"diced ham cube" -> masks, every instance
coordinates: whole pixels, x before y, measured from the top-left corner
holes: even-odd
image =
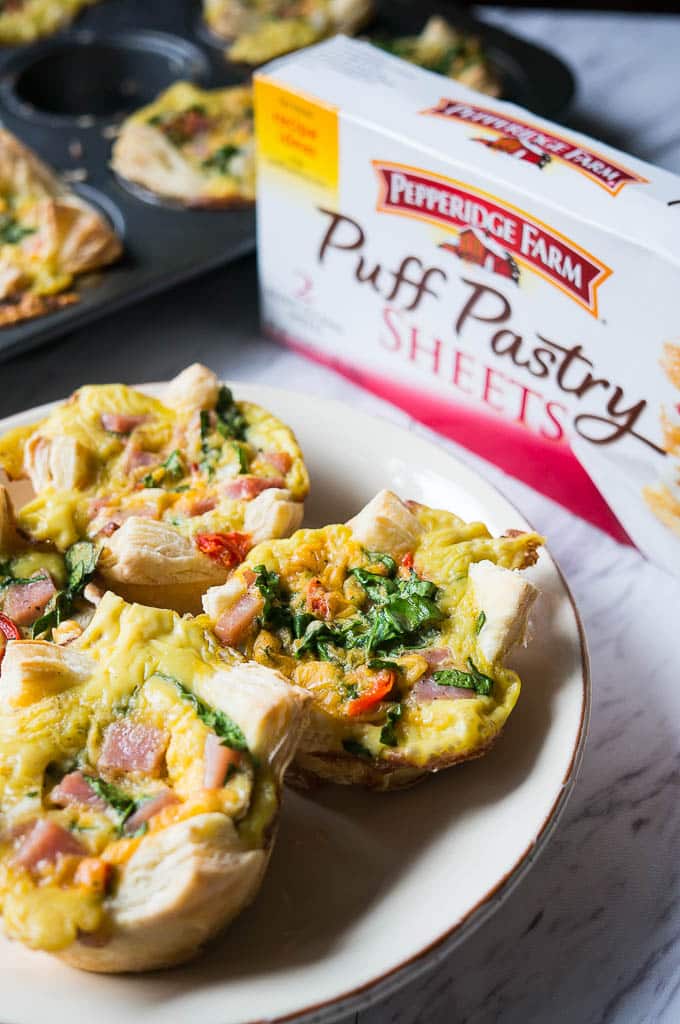
[[[251,500],[265,490],[272,488],[285,488],[285,479],[276,477],[266,478],[242,475],[224,484],[222,490],[225,496],[229,498],[243,500]]]
[[[124,435],[131,433],[133,430],[145,422],[148,418],[147,414],[138,415],[110,412],[101,413],[100,420],[103,429],[109,432]]]
[[[245,635],[263,606],[261,595],[248,591],[228,610],[221,615],[214,628],[214,632],[223,643],[229,646],[236,646]]]
[[[450,648],[427,648],[422,650],[418,650],[414,652],[423,657],[431,667],[439,667],[448,663],[452,662],[452,653]]]
[[[34,870],[44,863],[52,863],[61,855],[69,855],[83,856],[86,852],[81,843],[67,830],[53,821],[46,819],[42,819],[36,823],[23,841],[17,853],[15,860],[17,864],[29,870]]]
[[[436,700],[451,700],[475,698],[477,694],[475,690],[461,687],[442,685],[436,683],[432,676],[428,675],[419,679],[411,692],[412,698],[418,703],[425,703]]]
[[[138,448],[135,444],[131,442],[127,446],[124,459],[124,464],[125,468],[128,472],[141,467],[148,467],[159,463],[159,457],[157,453]]]
[[[92,788],[81,771],[74,771],[64,776],[59,784],[53,788],[50,794],[51,803],[63,807],[75,804],[89,807],[99,810],[105,810],[108,804]]]
[[[179,797],[172,791],[168,789],[162,791],[155,796],[145,801],[126,821],[123,830],[126,835],[130,835],[135,832],[154,816],[167,807],[176,804],[180,802]]]
[[[142,505],[131,508],[115,510],[105,521],[97,533],[107,537],[112,535],[126,520],[132,517],[155,519],[159,518],[158,508],[153,505]]]
[[[52,578],[46,570],[39,570],[31,579],[35,578],[35,582],[10,585],[5,592],[3,607],[3,612],[18,625],[22,626],[31,624],[42,615],[49,601],[56,592]]]
[[[109,725],[105,732],[101,751],[98,762],[98,767],[117,772],[139,771],[146,774],[159,775],[169,740],[168,734],[164,731],[142,723],[124,719]]]
[[[262,461],[271,466],[284,477],[291,469],[293,462],[292,457],[286,452],[281,452],[276,451],[263,453],[261,457]]]
[[[105,495],[90,500],[88,508],[89,508],[89,514],[90,518],[94,518],[103,509],[111,505],[115,499],[109,495]]]
[[[220,789],[225,783],[230,766],[235,766],[241,761],[239,752],[222,744],[215,732],[211,732],[207,735],[204,750],[204,775],[203,784],[206,789]]]

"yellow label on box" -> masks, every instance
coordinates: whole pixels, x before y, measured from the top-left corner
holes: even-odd
[[[338,120],[337,109],[279,86],[260,77],[255,77],[255,127],[259,158],[281,166],[335,192],[338,182]]]

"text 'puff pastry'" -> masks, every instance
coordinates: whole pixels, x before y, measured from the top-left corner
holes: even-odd
[[[387,789],[417,781],[426,773],[484,754],[498,738],[520,694],[520,679],[504,662],[510,649],[524,638],[529,612],[538,591],[520,572],[535,562],[541,536],[515,531],[494,539],[482,523],[467,523],[451,513],[404,501],[384,490],[346,524],[296,532],[290,539],[264,542],[254,548],[225,585],[208,590],[203,603],[219,639],[266,666],[275,667],[313,696],[312,712],[294,762],[292,778],[301,784],[315,778]]]
[[[256,896],[272,847],[280,803],[281,780],[304,726],[308,696],[271,669],[248,663],[218,645],[205,617],[193,620],[168,611],[129,604],[108,592],[82,636],[66,648],[43,642],[13,640],[8,644],[0,676],[0,866],[0,905],[7,934],[33,948],[52,952],[73,966],[101,972],[140,971],[175,964],[190,957]]]

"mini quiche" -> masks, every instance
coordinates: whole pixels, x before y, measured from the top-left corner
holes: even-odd
[[[542,538],[533,533],[515,533],[493,539],[482,523],[466,523],[449,512],[433,510],[382,491],[348,524],[300,531],[289,539],[263,543],[253,550],[225,586],[208,590],[203,607],[213,620],[217,637],[263,665],[278,669],[314,697],[313,712],[295,758],[293,780],[303,784],[313,777],[386,789],[411,784],[430,772],[484,754],[500,734],[518,698],[521,680],[503,662],[510,648],[524,637],[527,617],[537,590],[517,571],[534,563]]]
[[[13,46],[29,43],[54,33],[66,25],[84,8],[93,4],[97,0],[3,0],[0,10],[0,45]]]
[[[76,277],[114,262],[122,251],[120,241],[109,224],[94,208],[66,188],[46,165],[6,130],[0,129],[0,327],[38,316],[77,301],[77,295],[70,290]]]
[[[255,66],[292,51],[300,49],[337,33],[353,35],[370,19],[374,7],[373,0],[204,0],[203,8],[206,22],[214,33],[226,39],[234,39],[226,55],[230,60]]]
[[[0,439],[0,464],[11,478],[29,476],[37,496],[17,511],[18,526],[33,542],[50,542],[61,552],[86,539],[99,545],[97,571],[108,586],[130,600],[185,611],[200,610],[200,600],[207,587],[224,581],[252,546],[267,538],[287,536],[300,526],[309,481],[302,455],[291,430],[263,408],[248,402],[237,402],[211,371],[195,363],[167,385],[159,399],[122,385],[84,386],[36,426],[15,430]]]
[[[249,204],[255,200],[255,169],[252,89],[248,86],[204,90],[188,82],[180,81],[168,88],[151,104],[141,109],[125,120],[113,148],[112,165],[117,174],[157,195],[193,207],[225,207]]]
[[[46,636],[58,643],[66,643],[80,635],[102,593],[93,581],[99,551],[93,543],[85,541],[75,543],[63,555],[47,544],[29,544],[17,529],[12,507],[6,488],[0,486],[0,664],[8,640]]]
[[[205,618],[182,618],[174,612],[128,604],[110,592],[104,595],[86,632],[67,647],[30,639],[8,642],[0,674],[0,904],[6,934],[32,948],[53,953],[73,966],[100,972],[143,971],[186,961],[256,896],[272,848],[280,802],[281,780],[303,726],[307,694],[291,686],[278,672],[244,661],[218,645]]]
[[[454,28],[444,18],[435,15],[429,18],[420,34],[415,36],[401,37],[389,41],[373,39],[374,44],[389,52],[423,68],[457,80],[471,89],[497,97],[501,95],[501,81],[486,57],[479,38]]]

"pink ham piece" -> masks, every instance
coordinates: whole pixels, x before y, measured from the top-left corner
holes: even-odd
[[[287,452],[275,452],[264,452],[261,457],[262,461],[271,466],[283,476],[287,474],[292,467],[293,459]]]
[[[15,862],[28,870],[34,870],[44,863],[52,863],[61,855],[69,855],[84,856],[86,851],[79,841],[67,830],[51,820],[43,819],[35,824],[22,843],[15,858]]]
[[[106,810],[107,804],[91,787],[81,771],[76,771],[68,774],[61,781],[50,793],[50,802],[58,806],[63,807],[74,804],[93,808],[99,810]]]
[[[159,463],[159,457],[157,453],[138,448],[135,444],[129,443],[126,449],[124,460],[124,466],[126,471],[131,471],[141,467],[148,467]]]
[[[261,596],[248,592],[238,600],[234,606],[223,614],[217,621],[214,628],[215,633],[221,642],[229,646],[236,646],[246,633],[261,609],[263,604]]]
[[[112,535],[126,520],[134,516],[139,518],[158,519],[158,509],[151,505],[142,505],[137,507],[123,510],[117,510],[111,513],[110,517],[104,521],[97,533],[107,537]]]
[[[222,491],[226,497],[234,499],[251,500],[259,495],[262,491],[272,488],[285,488],[285,480],[281,478],[265,478],[243,475],[223,485]]]
[[[153,775],[159,775],[169,738],[166,732],[151,726],[127,720],[111,723],[106,729],[97,767],[117,772],[127,772],[138,771]]]
[[[101,425],[105,431],[117,434],[125,435],[130,433],[136,428],[148,420],[147,414],[138,415],[110,412],[101,413],[100,419]]]
[[[35,578],[35,582],[11,585],[6,589],[2,611],[19,626],[32,624],[44,611],[49,601],[56,592],[54,584],[47,570],[39,570],[31,579]]]
[[[89,514],[90,518],[94,518],[97,514],[114,503],[115,499],[110,494],[93,499],[89,503]]]
[[[429,675],[421,678],[412,689],[411,695],[417,703],[424,703],[436,700],[453,700],[474,698],[478,695],[474,690],[461,687],[438,685],[430,675]]]
[[[222,787],[225,783],[229,767],[239,763],[240,757],[238,751],[223,745],[215,733],[211,732],[207,735],[204,750],[204,771],[203,786],[208,789],[217,789]]]
[[[452,651],[448,648],[429,648],[414,652],[423,657],[427,662],[430,667],[437,668],[452,662]]]
[[[179,803],[180,799],[170,789],[162,791],[155,796],[145,801],[126,821],[123,830],[126,835],[132,835],[154,816],[167,807]]]

